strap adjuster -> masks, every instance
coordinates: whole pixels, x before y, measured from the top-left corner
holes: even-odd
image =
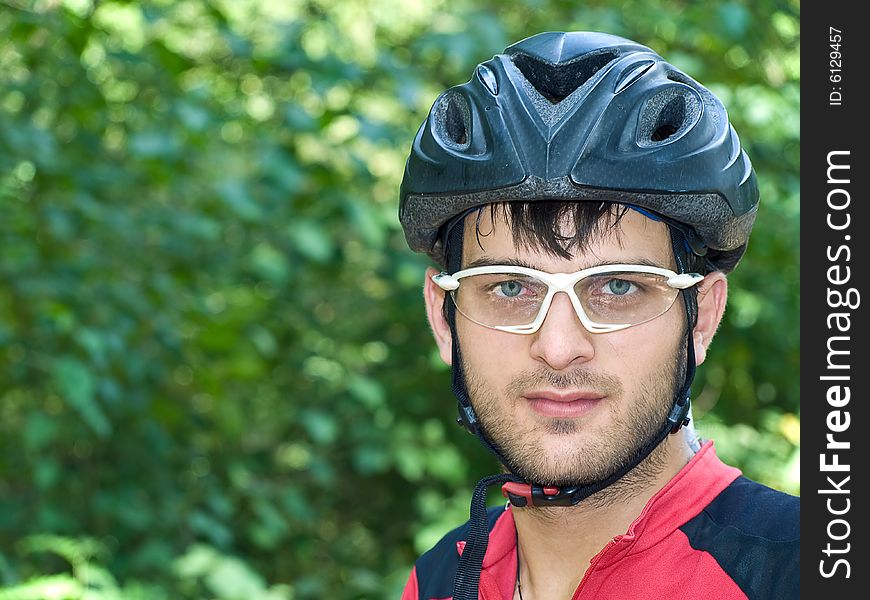
[[[572,506],[580,500],[576,498],[579,487],[575,486],[562,489],[551,486],[545,486],[515,482],[508,482],[502,485],[502,494],[516,507],[535,506]]]

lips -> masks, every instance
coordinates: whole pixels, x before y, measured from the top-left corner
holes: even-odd
[[[536,412],[546,417],[569,418],[574,418],[582,416],[592,410],[604,399],[606,395],[596,392],[558,391],[545,390],[535,390],[522,395]]]

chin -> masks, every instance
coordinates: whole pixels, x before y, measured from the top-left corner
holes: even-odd
[[[527,475],[530,481],[537,483],[558,485],[562,486],[574,485],[579,481],[589,479],[590,474],[588,470],[590,465],[588,459],[593,452],[589,450],[584,442],[576,436],[562,434],[557,436],[550,435],[540,438],[523,452],[514,454],[511,458],[519,473]]]

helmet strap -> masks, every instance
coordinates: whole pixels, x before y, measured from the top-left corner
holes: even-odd
[[[468,539],[455,574],[453,596],[454,600],[477,600],[480,574],[489,539],[486,512],[486,492],[490,486],[502,484],[502,492],[514,506],[572,506],[611,485],[636,467],[671,434],[676,433],[689,422],[690,388],[695,375],[695,358],[692,334],[697,317],[697,299],[693,289],[682,291],[687,320],[686,350],[687,364],[683,385],[675,395],[674,402],[665,422],[657,435],[642,448],[631,461],[606,478],[589,484],[559,488],[525,482],[512,473],[489,476],[479,481],[475,488],[470,507],[470,526]],[[449,293],[445,298],[448,323],[452,337],[452,388],[458,403],[459,417],[456,421],[478,438],[484,446],[494,454],[503,466],[508,464],[500,452],[488,439],[480,425],[469,398],[461,358],[456,327],[456,308]],[[461,268],[462,245],[464,230],[464,222],[451,224],[447,231],[445,242],[448,272],[455,272]],[[678,272],[685,271],[680,249],[685,247],[685,238],[680,230],[669,227]]]
[[[456,422],[477,437],[484,446],[494,454],[501,464],[505,463],[504,457],[494,446],[486,436],[480,426],[468,394],[458,338],[456,324],[456,307],[452,297],[448,292],[445,297],[446,317],[451,333],[451,352],[452,356],[451,383],[452,390],[457,400],[458,415]],[[444,241],[448,272],[453,273],[461,269],[461,260],[463,249],[464,227],[464,220],[469,210],[452,220],[447,226]]]

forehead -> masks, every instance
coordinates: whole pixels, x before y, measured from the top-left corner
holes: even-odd
[[[519,260],[546,271],[555,272],[565,272],[608,263],[633,263],[650,264],[672,268],[674,264],[670,235],[666,224],[649,218],[634,210],[629,210],[611,227],[603,228],[601,232],[590,240],[582,251],[573,250],[569,260],[555,255],[542,248],[516,245],[507,210],[483,210],[469,215],[465,219],[462,267],[476,261]],[[570,237],[575,233],[575,226],[569,215],[557,224],[558,234]]]

